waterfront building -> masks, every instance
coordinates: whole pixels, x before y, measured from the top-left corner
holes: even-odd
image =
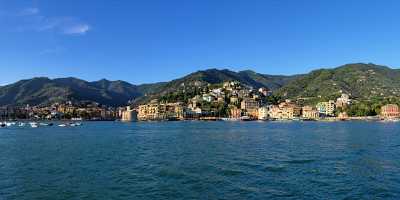
[[[300,117],[301,113],[301,107],[297,106],[296,104],[292,102],[288,99],[278,105],[278,106],[280,110],[278,113],[280,113],[280,117],[277,119],[292,119],[296,117]]]
[[[239,119],[242,115],[242,110],[236,107],[232,107],[230,110],[230,118],[232,118]]]
[[[267,120],[269,115],[268,114],[269,111],[267,107],[260,107],[258,110],[258,119],[261,120]]]
[[[335,106],[335,102],[332,100],[327,101],[329,102],[319,102],[316,106],[317,109],[320,114],[320,115],[325,116],[334,116]]]
[[[122,116],[121,121],[137,121],[137,112],[134,110],[130,108],[132,107],[128,106],[127,106],[126,110],[122,111]]]
[[[242,100],[241,104],[241,108],[245,113],[247,116],[251,117],[258,118],[258,114],[259,102],[251,98],[246,98]]]
[[[161,105],[159,104],[146,104],[144,105],[140,105],[139,107],[138,116],[138,120],[156,120],[161,119],[161,114],[163,110]]]
[[[148,104],[140,105],[138,109],[138,120],[172,120],[183,119],[184,115],[184,111],[183,106],[179,103],[170,103],[164,104],[156,103],[152,103]]]
[[[300,117],[301,112],[301,108],[295,105],[290,105],[286,106],[282,108],[282,113],[281,111],[282,115],[281,118],[284,119],[292,119],[296,117]]]
[[[195,111],[189,108],[187,108],[183,110],[183,118],[186,119],[196,119],[200,117],[202,115],[195,112]]]
[[[319,118],[319,114],[317,110],[310,106],[305,106],[303,107],[302,108],[302,117],[305,119],[317,119]]]
[[[384,118],[396,118],[400,117],[400,113],[398,105],[394,104],[388,104],[386,105],[381,107],[381,117]]]
[[[282,119],[282,109],[278,106],[274,105],[270,107],[268,113],[269,117],[272,119]]]
[[[247,111],[247,112],[251,112],[255,110],[257,110],[258,112],[259,105],[258,101],[255,100],[250,98],[246,98],[242,100],[241,105],[241,109]]]

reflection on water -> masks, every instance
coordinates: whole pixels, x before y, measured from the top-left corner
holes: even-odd
[[[103,122],[87,123],[81,127],[62,128],[58,127],[45,127],[37,129],[23,128],[0,129],[0,199],[202,199],[400,199],[400,124],[391,123],[353,122],[298,122],[290,123],[268,122],[188,122],[131,123]]]

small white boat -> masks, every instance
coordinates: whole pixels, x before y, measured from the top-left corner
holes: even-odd
[[[57,126],[62,127],[66,127],[68,125],[64,124],[60,124]]]
[[[69,125],[73,127],[77,126],[81,126],[83,124],[81,123],[78,122],[74,123],[70,123]]]
[[[21,122],[17,125],[20,127],[24,127],[25,125],[25,123]]]
[[[29,123],[32,128],[37,128],[38,127],[38,123],[34,122],[31,122]]]
[[[13,124],[11,122],[7,122],[6,125],[8,127],[12,126]]]
[[[40,126],[51,126],[52,124],[53,123],[48,124],[50,123],[40,123]]]

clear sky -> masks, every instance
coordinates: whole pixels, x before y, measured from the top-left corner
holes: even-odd
[[[396,0],[259,0],[117,0],[113,1],[99,0],[0,0],[0,85],[35,76],[62,77],[72,76],[91,81],[106,78],[112,80],[122,79],[135,84],[171,80],[200,69],[215,68],[227,68],[234,70],[250,69],[261,73],[272,74],[288,74],[305,73],[317,68],[326,67],[333,67],[347,63],[362,62],[371,62],[395,67],[400,66],[400,1]]]

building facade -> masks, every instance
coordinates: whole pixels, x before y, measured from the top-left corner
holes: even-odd
[[[327,101],[329,102],[319,102],[316,106],[317,109],[319,113],[323,116],[334,116],[335,106],[335,102],[332,100]]]
[[[122,116],[121,121],[125,121],[128,122],[133,121],[137,121],[137,112],[134,110],[130,108],[132,107],[128,106],[127,106],[126,110],[122,111]]]
[[[381,107],[381,117],[384,118],[398,118],[400,115],[399,109],[398,105],[394,104],[388,104],[386,105]]]
[[[302,109],[302,118],[307,119],[317,119],[319,118],[319,114],[317,110],[310,106],[304,106]]]
[[[267,107],[260,107],[258,110],[258,119],[261,120],[267,120],[269,115],[268,113],[269,111]]]

